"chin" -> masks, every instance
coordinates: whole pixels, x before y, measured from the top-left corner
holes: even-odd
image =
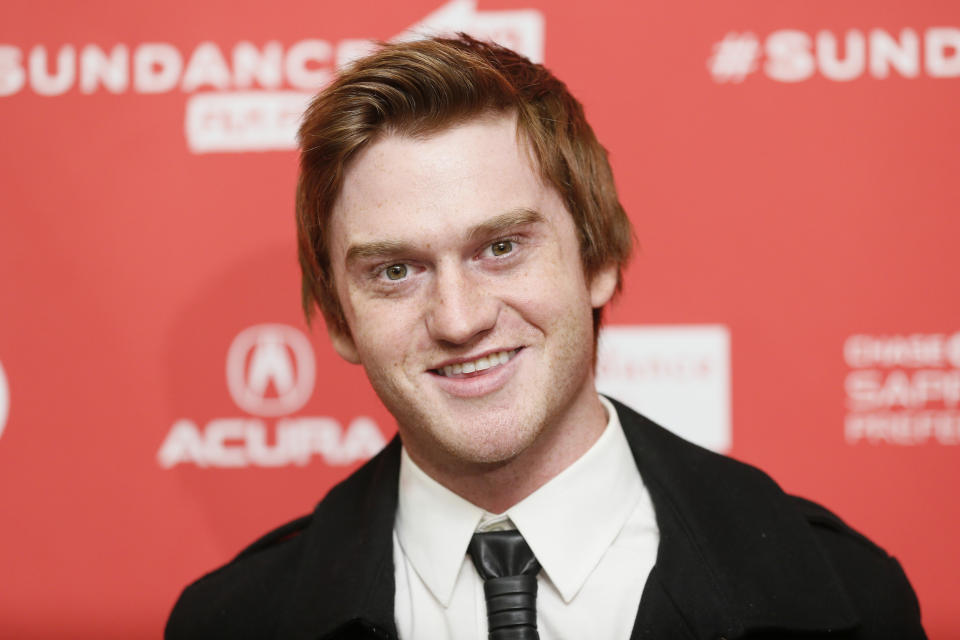
[[[469,433],[450,434],[443,447],[448,455],[457,461],[481,465],[495,465],[509,462],[529,448],[535,441],[539,432],[532,421],[521,426],[511,421],[510,423],[498,422],[491,424],[474,425]]]
[[[531,447],[544,430],[545,412],[518,403],[501,401],[482,407],[449,407],[442,404],[420,405],[413,408],[402,403],[391,403],[387,409],[407,409],[405,413],[395,412],[401,437],[407,447],[417,449],[423,462],[452,469],[466,465],[487,467],[506,464]]]

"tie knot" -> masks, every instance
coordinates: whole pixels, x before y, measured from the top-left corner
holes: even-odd
[[[529,546],[517,530],[474,533],[468,548],[468,552],[479,574],[484,580],[484,590],[487,607],[489,640],[537,640],[536,604],[537,582],[536,576],[541,567]]]
[[[485,580],[502,577],[526,575],[536,576],[540,569],[540,565],[522,535],[516,530],[474,533],[468,548],[468,552],[481,577]]]

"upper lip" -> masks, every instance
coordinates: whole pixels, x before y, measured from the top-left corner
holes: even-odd
[[[519,349],[521,347],[516,346],[512,347],[494,348],[469,356],[448,359],[433,367],[432,370],[441,369],[446,366],[450,366],[474,361],[480,358],[488,356],[495,353],[506,352],[511,352]]]

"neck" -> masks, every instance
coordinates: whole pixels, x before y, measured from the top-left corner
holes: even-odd
[[[590,384],[586,397],[574,401],[562,419],[545,425],[531,445],[512,458],[500,462],[484,463],[459,460],[431,460],[429,456],[421,456],[415,447],[406,447],[411,458],[422,470],[439,483],[473,504],[491,513],[500,514],[530,495],[581,457],[602,435],[608,420],[605,409]]]

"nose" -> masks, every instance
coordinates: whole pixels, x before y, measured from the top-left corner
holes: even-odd
[[[437,270],[430,302],[427,310],[426,321],[429,334],[435,341],[458,345],[468,344],[474,340],[486,334],[495,326],[498,313],[498,305],[496,299],[478,279],[470,274],[469,270],[460,265],[441,265]]]

